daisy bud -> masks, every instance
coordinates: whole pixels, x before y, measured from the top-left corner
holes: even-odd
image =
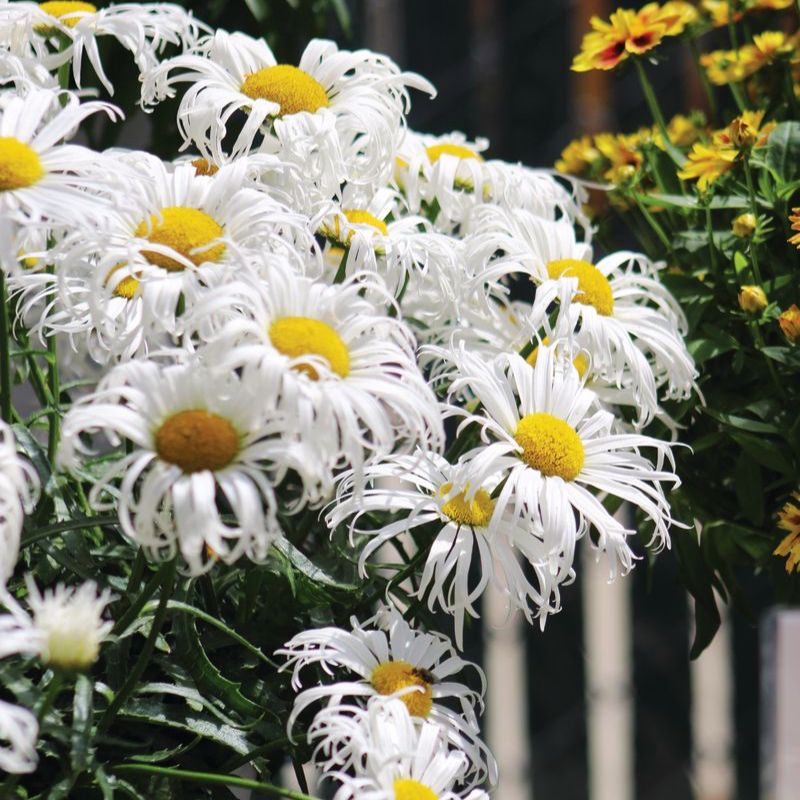
[[[768,299],[764,291],[760,286],[752,285],[742,286],[738,298],[740,308],[744,311],[751,314],[757,314],[763,311],[768,304]]]
[[[95,584],[89,582],[76,589],[59,585],[53,590],[49,590],[42,594],[33,582],[28,580],[29,604],[33,613],[33,624],[39,640],[38,651],[43,662],[54,668],[69,671],[86,671],[97,661],[101,643],[111,630],[112,624],[103,620],[102,615],[106,605],[111,601],[111,595],[107,590],[97,595]]]
[[[734,219],[732,225],[732,231],[734,235],[740,238],[748,238],[752,237],[756,230],[757,226],[757,221],[755,215],[751,213],[743,213]]]
[[[780,316],[778,322],[783,333],[792,344],[796,344],[800,339],[800,309],[796,304],[792,304],[792,306],[783,312]]]

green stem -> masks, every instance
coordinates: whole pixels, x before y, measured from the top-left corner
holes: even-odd
[[[0,266],[0,415],[5,422],[12,423],[12,384],[10,350],[10,334],[9,303],[7,293],[5,274]]]
[[[642,62],[640,58],[633,58],[634,62],[645,99],[651,114],[663,138],[665,148],[677,165],[682,166],[685,161],[683,154],[674,146],[669,137],[666,123],[655,93]]]
[[[149,634],[143,648],[126,681],[116,694],[100,721],[97,730],[98,736],[103,735],[108,729],[127,700],[134,691],[154,652],[157,640],[167,616],[168,605],[174,586],[177,567],[177,559],[173,558],[159,569],[158,575],[161,579],[161,592],[160,601],[153,620]]]
[[[335,285],[343,282],[346,276],[346,268],[350,250],[350,247],[345,247],[340,263],[333,282]]]
[[[55,464],[55,460],[60,438],[60,382],[58,365],[57,336],[53,330],[47,340],[48,359],[47,370],[47,384],[54,413],[48,418],[48,457],[51,464]],[[55,267],[51,263],[46,270],[52,275]]]
[[[121,764],[113,767],[112,771],[116,773],[138,773],[148,775],[159,775],[197,784],[231,786],[254,790],[261,794],[276,797],[288,798],[290,800],[317,800],[311,796],[306,794],[270,784],[228,775],[183,770],[179,769],[139,764]]]
[[[758,209],[756,196],[750,167],[747,155],[746,153],[742,160],[749,198],[751,212],[757,219],[758,213]],[[751,259],[751,264],[753,276],[755,281],[758,286],[762,286],[762,279],[759,266],[757,247],[754,241],[754,237],[749,238],[749,251]]]
[[[655,219],[644,203],[640,202],[638,196],[634,195],[638,206],[641,213],[670,255],[672,255],[673,251],[672,244],[669,238],[659,223]]]
[[[161,570],[153,574],[137,598],[133,601],[128,609],[116,622],[112,631],[113,635],[121,635],[136,618],[155,592],[158,587],[162,584],[163,578]]]
[[[39,705],[36,711],[37,722],[41,724],[47,714],[53,706],[64,684],[64,676],[59,672],[54,672],[53,676]]]
[[[764,356],[767,367],[772,381],[778,394],[784,400],[788,400],[787,395],[784,387],[781,383],[772,359],[766,356]],[[751,322],[751,329],[758,351],[762,351],[765,346],[762,332],[756,321]]]
[[[722,284],[722,277],[719,270],[716,247],[714,243],[712,219],[710,206],[706,204],[705,211],[706,234],[708,238],[710,259],[712,271],[718,284]]]

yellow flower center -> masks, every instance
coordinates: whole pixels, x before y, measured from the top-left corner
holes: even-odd
[[[369,211],[358,209],[348,209],[343,212],[348,221],[352,224],[356,224],[369,225],[384,235],[388,235],[388,228],[385,222],[378,218]]]
[[[411,691],[404,694],[400,698],[406,705],[411,715],[417,717],[427,718],[432,708],[432,690],[433,676],[428,673],[404,661],[389,661],[379,664],[373,671],[371,677],[372,686],[380,695],[390,695],[408,687],[419,687],[419,691]]]
[[[133,299],[137,291],[140,283],[136,276],[128,275],[118,282],[112,291],[112,295],[129,300]],[[104,286],[108,284],[114,274],[125,266],[124,262],[114,266],[108,273],[104,282]]]
[[[213,176],[219,171],[219,167],[213,163],[204,158],[198,158],[191,161],[191,164],[195,167],[195,171],[198,176]]]
[[[605,316],[612,316],[614,305],[613,293],[609,282],[603,274],[593,265],[586,261],[575,259],[563,259],[550,262],[547,267],[549,278],[556,279],[563,277],[577,277],[579,291],[575,298],[575,302],[594,306],[598,313]]]
[[[519,457],[530,467],[539,471],[545,476],[558,476],[567,481],[572,481],[579,475],[584,463],[585,454],[582,442],[576,431],[565,421],[548,413],[539,412],[526,415],[519,422],[514,437],[523,450]]]
[[[425,785],[413,779],[396,779],[393,785],[395,800],[438,800],[438,795]]]
[[[241,86],[241,92],[251,98],[268,100],[279,104],[280,110],[278,117],[303,112],[315,113],[320,108],[329,106],[329,99],[322,85],[308,73],[292,65],[280,64],[274,66],[263,68],[255,72],[247,74]]]
[[[450,143],[441,143],[427,147],[426,152],[430,163],[433,164],[437,162],[441,156],[447,154],[463,160],[468,159],[483,161],[482,156],[467,147],[461,145]]]
[[[38,155],[33,149],[23,142],[13,137],[0,137],[0,191],[15,190],[31,186],[41,179],[45,172]]]
[[[275,349],[290,358],[298,358],[303,356],[314,355],[324,358],[329,364],[331,371],[344,378],[350,373],[350,355],[347,347],[337,332],[326,323],[316,319],[304,317],[284,317],[272,323],[268,332],[270,340]],[[310,364],[297,364],[295,369],[306,374],[313,380],[318,380],[319,376],[317,370]]]
[[[573,360],[573,365],[582,379],[588,369],[589,363],[587,356],[583,353],[579,353]],[[533,368],[536,365],[539,353],[539,345],[528,355],[526,360]],[[547,346],[550,342],[549,337],[544,337],[541,344]]]
[[[144,238],[153,243],[170,247],[197,266],[205,262],[218,262],[225,253],[226,247],[224,243],[212,244],[223,235],[223,228],[211,217],[201,210],[188,207],[174,206],[161,209],[160,213],[140,222],[133,235]],[[185,267],[182,263],[162,253],[143,249],[141,254],[151,263],[172,272],[182,271]]]
[[[49,15],[58,19],[67,27],[74,27],[83,16],[74,12],[84,12],[90,14],[97,13],[96,5],[86,2],[52,0],[52,1],[39,3],[40,10]],[[63,19],[66,15],[67,19]]]
[[[228,420],[216,414],[200,409],[193,409],[179,412],[171,416],[160,426],[155,436],[155,448],[158,455],[162,460],[180,467],[184,473],[189,474],[205,470],[215,471],[223,469],[235,458],[240,448],[240,440],[237,431]]]
[[[467,489],[454,496],[443,505],[441,509],[442,513],[458,524],[481,528],[487,527],[493,513],[495,502],[485,490],[479,489],[471,500],[467,501],[465,497]],[[452,483],[447,482],[439,490],[439,496],[444,497],[452,490]]]

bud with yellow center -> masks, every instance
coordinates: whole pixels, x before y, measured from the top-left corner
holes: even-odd
[[[743,213],[735,218],[732,223],[732,231],[734,235],[740,238],[748,238],[752,237],[756,230],[757,226],[757,220],[754,214],[750,213]]]
[[[792,304],[792,306],[783,312],[780,316],[778,322],[783,333],[792,344],[796,344],[800,339],[800,309],[796,304]]]
[[[742,286],[738,297],[740,308],[744,311],[751,314],[759,314],[768,306],[768,299],[765,292],[760,286],[752,285]]]

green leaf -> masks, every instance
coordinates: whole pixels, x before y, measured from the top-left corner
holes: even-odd
[[[70,762],[71,768],[74,775],[82,773],[87,767],[91,740],[93,716],[93,683],[86,675],[80,674],[76,679],[74,691]]]
[[[708,234],[704,231],[700,231],[691,230],[677,233],[671,238],[675,247],[683,249],[690,253],[694,253],[708,247],[709,241]],[[712,231],[712,237],[715,247],[721,251],[726,249],[731,246],[735,239],[731,231],[727,230],[721,230],[717,231]]]
[[[747,197],[734,195],[714,196],[709,203],[702,202],[696,197],[685,195],[648,193],[646,194],[637,194],[637,199],[646,205],[665,206],[688,209],[704,209],[709,206],[712,210],[721,209],[749,208],[749,201]]]
[[[286,539],[280,539],[273,546],[273,550],[280,554],[294,569],[314,584],[345,593],[353,593],[361,590],[361,585],[341,583],[316,565],[306,556]]]
[[[779,435],[781,431],[776,425],[751,419],[706,408],[705,413],[715,419],[730,427],[755,433],[761,433]]]
[[[218,699],[228,708],[236,711],[246,717],[261,717],[265,710],[241,694],[239,684],[225,678],[208,657],[201,643],[193,618],[185,614],[180,614],[174,624],[177,645],[176,652],[194,680],[199,692]]]
[[[729,431],[729,436],[752,458],[763,467],[791,478],[795,473],[793,465],[786,457],[779,446],[773,441],[746,433]]]
[[[687,344],[688,350],[698,364],[701,364],[728,352],[734,349],[738,345],[734,340],[729,342],[704,338],[699,338],[691,341]]]
[[[766,162],[769,167],[784,180],[795,180],[800,169],[800,122],[794,121],[788,121],[779,124],[770,135],[766,147]]]
[[[245,0],[246,5],[257,22],[263,22],[267,15],[267,8],[265,0]]]

